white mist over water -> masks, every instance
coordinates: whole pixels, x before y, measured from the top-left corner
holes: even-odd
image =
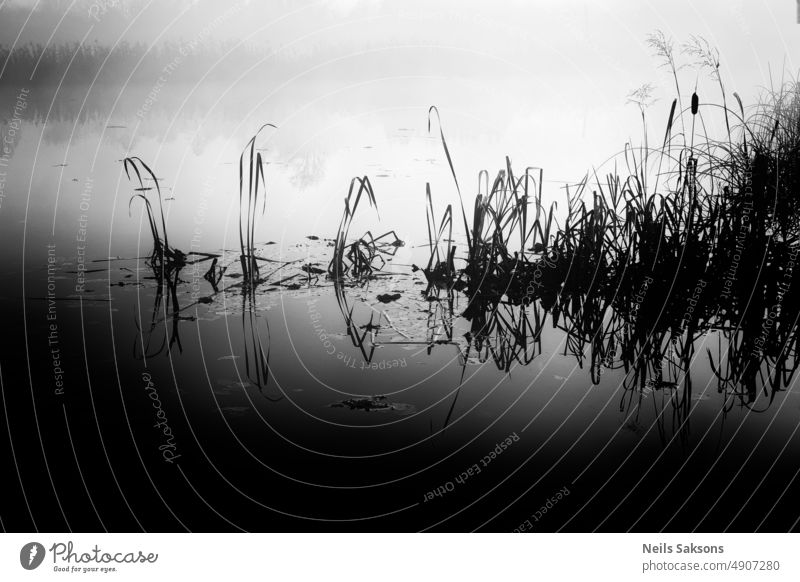
[[[354,176],[368,176],[375,189],[381,220],[364,205],[353,230],[395,231],[413,245],[425,241],[425,184],[430,181],[437,217],[459,201],[439,139],[436,119],[428,133],[428,107],[438,106],[469,216],[477,187],[478,171],[487,169],[491,180],[509,157],[518,176],[529,166],[544,168],[543,204],[565,206],[564,186],[642,137],[638,110],[625,97],[644,82],[655,82],[657,99],[647,112],[651,140],[661,137],[674,91],[671,79],[644,42],[647,34],[661,28],[680,45],[693,34],[705,35],[719,49],[727,90],[740,92],[746,104],[754,102],[758,87],[779,82],[781,67],[792,70],[791,56],[800,48],[792,4],[735,2],[673,3],[506,2],[498,5],[475,2],[402,3],[347,1],[295,5],[246,3],[223,17],[213,2],[154,7],[131,1],[102,15],[102,26],[93,27],[86,39],[114,47],[116,41],[189,44],[202,32],[202,42],[235,41],[261,48],[264,56],[251,65],[210,58],[194,84],[153,78],[159,89],[154,108],[137,118],[142,102],[127,100],[131,87],[86,86],[86,94],[111,104],[99,117],[84,109],[73,119],[55,121],[42,111],[35,127],[28,122],[9,169],[3,213],[11,223],[27,219],[30,236],[42,236],[54,227],[68,239],[81,215],[80,198],[89,177],[94,185],[88,227],[91,239],[112,254],[128,254],[138,237],[140,205],[127,206],[132,190],[118,161],[129,155],[139,155],[163,179],[170,236],[178,248],[187,247],[198,226],[207,249],[237,247],[238,155],[249,138],[262,123],[273,122],[279,129],[264,136],[268,189],[266,214],[260,222],[257,240],[293,244],[306,235],[334,236],[349,183]],[[30,3],[14,3],[0,27],[6,39],[20,34],[18,44],[41,41],[41,31],[60,14],[50,8],[37,8],[26,26]],[[53,32],[53,45],[81,38],[94,21],[74,9]],[[702,102],[719,101],[717,90],[705,71],[687,68],[680,72],[686,99],[697,82]],[[218,83],[221,73],[234,70],[235,82]],[[721,119],[707,119],[712,134],[722,130]],[[460,213],[456,212],[455,231],[463,237]]]

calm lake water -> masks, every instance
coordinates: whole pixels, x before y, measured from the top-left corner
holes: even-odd
[[[457,198],[436,130],[427,132],[427,111],[432,98],[404,94],[402,80],[385,80],[377,90],[396,99],[354,117],[360,104],[330,88],[314,87],[326,104],[286,116],[275,99],[194,95],[185,110],[172,103],[138,115],[148,91],[116,108],[65,109],[45,124],[46,107],[24,115],[7,161],[0,214],[3,257],[0,291],[7,340],[2,359],[3,406],[12,430],[5,489],[14,490],[2,517],[6,528],[52,530],[492,530],[785,530],[794,526],[800,401],[792,383],[772,397],[761,390],[749,406],[722,393],[706,352],[726,352],[724,334],[710,329],[697,340],[690,370],[692,389],[653,378],[632,390],[629,371],[613,356],[592,372],[591,337],[576,351],[563,322],[541,304],[496,306],[488,336],[479,347],[465,293],[427,298],[425,275],[411,266],[427,263],[424,184],[430,181],[437,217]],[[350,178],[365,175],[374,183],[378,209],[361,206],[351,233],[395,231],[404,244],[385,256],[386,265],[373,280],[336,284],[325,275]],[[257,126],[275,118],[285,120],[263,143],[269,193],[256,238],[267,282],[244,294],[238,259],[238,155]],[[142,204],[134,199],[121,159],[139,155],[161,179],[170,243],[181,250],[215,254],[226,271],[215,286],[204,277],[211,260],[184,267],[175,278],[161,283],[145,259],[153,248]],[[447,136],[470,209],[479,168],[504,166],[504,146],[492,140],[492,130],[461,123],[455,106],[449,119],[458,130]],[[521,335],[517,324],[526,316],[541,333]],[[557,184],[545,184],[545,202],[562,198]],[[538,162],[513,155],[521,167]]]

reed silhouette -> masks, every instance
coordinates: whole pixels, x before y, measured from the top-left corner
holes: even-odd
[[[361,177],[352,178],[344,204],[344,209],[336,235],[333,254],[328,266],[328,274],[334,281],[346,276],[361,281],[368,279],[374,273],[382,270],[386,263],[385,259],[395,254],[398,248],[405,244],[397,235],[394,229],[376,237],[369,231],[352,242],[349,237],[351,225],[363,196],[378,213],[374,191],[367,176]]]
[[[259,214],[263,215],[266,210],[266,194],[265,163],[261,153],[256,147],[259,135],[267,128],[277,129],[275,125],[268,123],[260,127],[246,145],[240,156],[239,163],[239,220],[238,224],[240,249],[240,261],[243,279],[244,289],[253,291],[260,282],[258,262],[265,260],[255,253],[255,234],[257,219]],[[259,213],[259,202],[261,209]]]

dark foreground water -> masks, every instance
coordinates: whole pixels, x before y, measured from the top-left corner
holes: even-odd
[[[484,345],[475,346],[463,294],[427,300],[423,275],[399,264],[369,282],[339,286],[302,265],[325,269],[331,251],[325,238],[300,242],[289,248],[261,247],[263,256],[290,263],[274,263],[275,274],[252,294],[243,293],[235,255],[221,252],[220,264],[231,265],[216,289],[202,277],[210,262],[183,268],[177,280],[159,281],[144,259],[87,260],[82,289],[76,260],[41,247],[31,249],[24,274],[7,272],[2,284],[5,342],[2,361],[3,420],[8,426],[2,520],[8,530],[421,530],[745,530],[784,530],[796,527],[798,398],[792,389],[748,407],[725,401],[709,368],[704,347],[725,349],[716,331],[700,338],[688,404],[676,405],[681,388],[651,383],[635,391],[625,383],[626,371],[609,360],[592,381],[588,365],[566,349],[567,335],[539,305],[497,307],[502,319],[539,318],[544,331],[537,338],[503,333],[496,322]]]

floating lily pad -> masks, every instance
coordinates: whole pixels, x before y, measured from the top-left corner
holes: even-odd
[[[381,294],[377,296],[378,301],[382,303],[389,303],[397,300],[401,298],[401,293],[395,293],[393,294]]]
[[[318,267],[313,266],[312,264],[306,264],[301,267],[301,270],[307,273],[312,274],[323,274],[327,271]]]
[[[362,410],[367,412],[376,411],[382,412],[393,411],[403,414],[408,414],[416,409],[412,405],[399,403],[392,403],[387,400],[386,396],[379,395],[370,397],[349,399],[333,403],[328,406],[338,408],[347,408],[351,410]]]

